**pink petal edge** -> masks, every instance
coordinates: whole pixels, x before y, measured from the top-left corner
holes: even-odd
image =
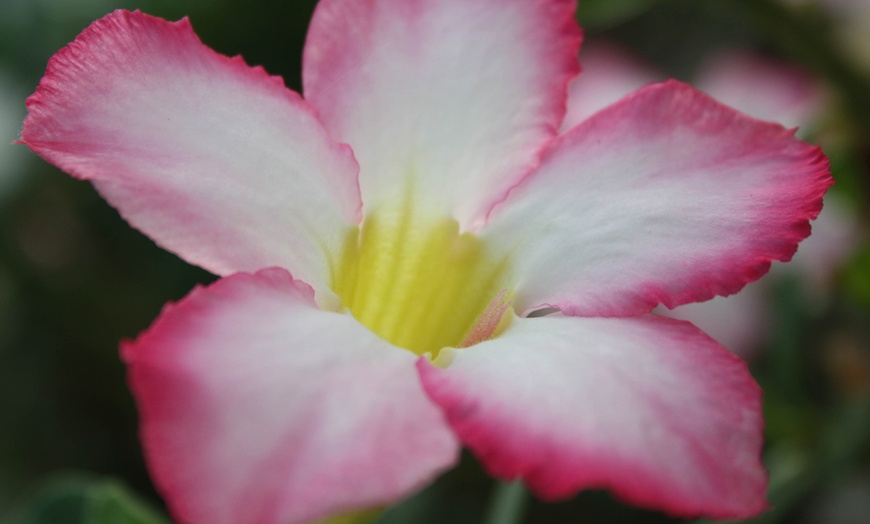
[[[614,103],[645,85],[663,79],[662,75],[637,60],[626,51],[617,46],[600,42],[594,43],[588,42],[580,52],[580,61],[583,72],[573,80],[569,86],[566,115],[561,128],[561,133],[565,133],[600,110]]]
[[[28,111],[20,141],[49,162],[80,179],[90,180],[131,225],[191,263],[221,275],[273,266],[285,267],[314,286],[318,293],[328,294],[329,258],[340,249],[346,230],[361,220],[361,205],[357,175],[358,167],[348,146],[331,141],[313,109],[277,77],[268,75],[262,67],[248,67],[240,57],[230,58],[216,53],[198,40],[187,18],[172,23],[146,14],[118,10],[91,24],[74,41],[53,56],[36,91],[27,101]]]
[[[421,488],[457,460],[458,445],[440,410],[425,396],[414,368],[414,355],[385,343],[348,315],[317,309],[311,288],[276,267],[251,274],[235,274],[192,292],[177,304],[168,304],[154,324],[135,340],[122,343],[121,354],[128,367],[129,383],[140,410],[142,443],[150,473],[177,521],[192,524],[281,524],[302,523],[351,511],[387,505]]]
[[[463,230],[475,230],[492,205],[536,165],[539,151],[555,134],[565,112],[568,82],[580,71],[576,59],[582,35],[574,17],[574,0],[438,0],[321,0],[316,7],[304,52],[303,75],[305,97],[318,111],[334,139],[351,145],[361,166],[360,180],[366,208],[377,208],[386,202],[400,202],[412,191],[420,207],[457,218]]]
[[[824,193],[833,182],[827,161],[820,148],[803,143],[781,126],[749,118],[680,82],[670,81],[644,88],[601,111],[557,139],[543,155],[540,167],[495,208],[481,234],[493,249],[511,253],[517,277],[516,305],[519,311],[530,311],[545,305],[557,307],[567,314],[589,316],[631,316],[648,312],[659,303],[670,307],[736,292],[768,271],[772,260],[789,260],[810,230],[809,221],[820,213]]]
[[[444,370],[421,358],[416,363],[428,395],[443,408],[454,430],[494,477],[523,480],[532,492],[546,500],[563,500],[584,489],[607,489],[626,502],[683,517],[746,518],[764,512],[767,475],[760,461],[762,442],[761,390],[751,378],[745,363],[688,323],[654,316],[612,319],[555,316],[517,320],[499,338],[454,352],[452,363]]]

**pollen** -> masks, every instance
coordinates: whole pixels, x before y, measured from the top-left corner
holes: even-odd
[[[343,306],[359,321],[388,342],[420,355],[427,354],[434,359],[444,347],[466,347],[498,335],[506,326],[511,316],[507,257],[495,256],[480,239],[470,233],[461,233],[457,222],[451,218],[433,219],[419,217],[406,206],[392,211],[378,211],[368,215],[360,228],[356,228],[347,235],[333,278],[333,289],[341,299]]]

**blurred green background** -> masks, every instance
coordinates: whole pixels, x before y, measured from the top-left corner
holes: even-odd
[[[242,54],[249,64],[260,64],[298,91],[301,50],[314,1],[216,0],[0,0],[0,522],[26,524],[160,522],[164,511],[144,468],[136,437],[136,412],[117,353],[119,339],[134,337],[154,319],[165,302],[183,297],[195,284],[209,282],[214,277],[179,260],[127,226],[86,184],[72,180],[19,145],[12,146],[25,113],[24,100],[36,86],[49,58],[92,21],[117,8],[136,8],[172,20],[188,15],[203,42],[227,55]],[[828,98],[807,139],[822,144],[833,163],[837,192],[855,216],[855,240],[828,280],[824,303],[808,304],[800,277],[781,279],[772,285],[767,340],[751,362],[754,377],[764,386],[767,429],[765,459],[771,471],[771,510],[757,522],[806,523],[870,523],[870,248],[866,233],[870,152],[870,2],[863,0],[796,1],[752,0],[584,0],[577,13],[588,41],[617,43],[665,75],[688,80],[709,56],[728,48],[749,49],[803,68],[827,86]],[[382,515],[383,523],[462,523],[495,522],[489,503],[497,486],[468,455],[458,467],[426,490]],[[520,493],[526,523],[677,522],[661,514],[625,507],[605,493],[588,492],[560,504],[544,504]]]

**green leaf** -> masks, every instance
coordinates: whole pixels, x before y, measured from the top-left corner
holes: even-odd
[[[125,488],[120,482],[110,479],[93,478],[87,475],[66,475],[51,480],[41,489],[25,512],[22,524],[169,524],[169,520]]]
[[[657,4],[665,3],[665,0],[586,0],[579,3],[577,13],[577,18],[584,29],[596,31],[605,29],[615,26],[643,13]]]
[[[66,480],[61,482],[51,482],[42,488],[26,510],[21,524],[79,524],[83,522],[85,500],[82,494],[81,487],[72,480]]]
[[[376,520],[377,517],[380,516],[383,511],[382,509],[372,509],[370,510],[366,510],[353,512],[339,516],[326,519],[317,523],[319,524],[369,524]]]
[[[119,483],[112,481],[108,481],[92,487],[88,490],[86,499],[83,524],[168,524],[168,521],[127,490]]]
[[[851,300],[863,307],[870,309],[870,243],[865,243],[854,252],[847,265],[843,274],[844,288]]]

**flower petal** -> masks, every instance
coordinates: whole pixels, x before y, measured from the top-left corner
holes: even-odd
[[[129,380],[141,412],[141,436],[152,476],[178,520],[191,523],[302,523],[349,510],[386,504],[419,488],[455,461],[458,445],[437,407],[426,398],[414,369],[414,355],[382,341],[348,315],[316,309],[311,288],[279,269],[268,269],[253,275],[239,273],[223,279],[206,289],[196,290],[178,304],[168,306],[150,329],[121,349],[129,368]]]
[[[533,492],[547,499],[566,498],[585,488],[607,488],[626,501],[683,516],[748,517],[765,509],[766,474],[760,462],[762,440],[761,393],[743,362],[688,323],[652,316],[618,319],[559,317],[519,318],[500,337],[464,350],[455,350],[451,364],[444,370],[420,359],[418,365],[426,392],[442,407],[461,440],[479,457],[491,473],[502,478],[522,478]]]
[[[732,50],[715,56],[706,62],[697,76],[697,87],[722,102],[757,118],[778,122],[789,128],[808,125],[818,116],[824,99],[824,92],[819,82],[807,73],[791,65],[751,54]]]
[[[558,139],[542,158],[541,167],[496,208],[482,236],[497,249],[512,253],[518,279],[515,303],[520,311],[544,305],[556,306],[571,315],[627,316],[646,312],[660,302],[669,307],[735,292],[767,271],[772,260],[789,260],[799,242],[811,232],[808,222],[819,213],[824,192],[832,182],[826,160],[821,151],[798,140],[780,126],[748,118],[681,83],[672,81],[647,87],[600,112]]]
[[[822,311],[829,298],[833,277],[836,269],[842,265],[857,244],[860,237],[858,223],[853,211],[833,193],[825,196],[825,206],[814,222],[812,235],[801,244],[793,259],[787,264],[773,263],[769,274],[757,282],[747,286],[738,293],[727,297],[716,297],[706,302],[687,304],[670,310],[660,307],[655,312],[669,317],[690,321],[739,356],[747,360],[753,358],[768,340],[775,319],[772,314],[773,304],[772,298],[774,291],[770,286],[779,279],[794,278],[800,284],[804,309]]]
[[[826,195],[825,206],[813,224],[813,234],[800,247],[793,260],[787,265],[774,265],[771,271],[782,276],[792,274],[801,280],[808,293],[807,302],[819,305],[825,302],[832,287],[833,277],[858,247],[863,237],[861,224],[850,202],[846,201],[844,196],[835,193]]]
[[[567,112],[560,131],[566,132],[596,112],[616,102],[644,85],[661,79],[661,75],[638,61],[627,52],[618,47],[604,44],[592,45],[586,42],[580,54],[582,73],[573,80],[569,86]]]
[[[311,108],[277,78],[268,76],[262,68],[250,68],[239,58],[223,57],[202,44],[186,19],[172,23],[137,12],[117,11],[93,23],[76,40],[53,57],[36,93],[30,97],[21,140],[45,159],[78,178],[89,179],[131,224],[185,259],[220,275],[276,265],[288,268],[321,291],[328,276],[328,251],[338,252],[348,225],[358,222],[360,203],[356,178],[357,168],[350,150],[331,141]]]
[[[774,275],[768,274],[760,281],[748,285],[739,292],[726,297],[718,296],[708,301],[686,304],[670,310],[661,306],[655,309],[654,313],[677,319],[689,321],[721,344],[733,353],[746,360],[753,359],[774,331],[775,319],[771,314],[772,305],[768,294],[770,290],[764,282]]]
[[[333,137],[352,146],[361,167],[360,181],[367,210],[406,198],[409,191],[440,212],[449,211],[464,228],[471,227],[534,165],[539,149],[554,135],[565,112],[566,84],[578,70],[576,57],[581,35],[573,16],[573,0],[322,0],[315,11],[305,49],[303,74],[306,99],[316,107]]]

